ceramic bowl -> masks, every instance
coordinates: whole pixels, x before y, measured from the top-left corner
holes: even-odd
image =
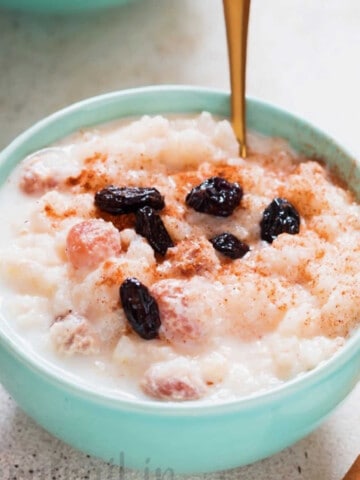
[[[360,370],[360,330],[349,339],[344,347],[326,363],[268,392],[225,403],[201,405],[178,404],[149,401],[128,401],[93,390],[72,378],[30,350],[11,328],[2,316],[0,320],[0,381],[26,413],[52,434],[78,449],[101,458],[133,468],[170,469],[175,473],[196,472],[207,472],[244,465],[268,456],[292,444],[316,428],[357,383]],[[195,88],[162,86],[116,92],[85,100],[58,112],[40,122],[21,135],[0,154],[0,178],[3,182],[18,162],[31,152],[46,146],[78,129],[123,117],[162,113],[194,113],[206,110],[216,115],[229,116],[229,94],[221,91]],[[331,139],[312,126],[293,115],[257,100],[248,99],[248,127],[265,134],[284,137],[300,152],[325,159],[360,196],[360,169],[351,156]]]

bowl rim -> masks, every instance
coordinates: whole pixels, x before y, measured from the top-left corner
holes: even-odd
[[[281,401],[287,397],[294,396],[300,390],[307,389],[333,375],[360,352],[360,328],[356,331],[334,355],[311,370],[300,374],[278,386],[238,398],[224,401],[178,402],[164,402],[147,399],[129,399],[122,397],[118,394],[110,394],[109,389],[95,391],[90,385],[55,365],[29,348],[20,349],[28,342],[18,342],[17,334],[7,323],[0,318],[0,347],[4,348],[14,357],[28,368],[51,384],[81,398],[105,405],[111,408],[157,415],[176,416],[186,416],[230,413],[242,410],[258,408],[266,404]],[[91,97],[72,104],[42,119],[19,135],[4,149],[0,153],[0,166],[17,151],[20,146],[42,130],[89,106],[96,107],[115,98],[143,94],[160,94],[166,91],[175,94],[204,94],[228,100],[231,96],[228,91],[220,89],[202,87],[178,85],[160,85],[125,89]],[[355,157],[329,136],[306,120],[272,104],[253,97],[247,97],[247,101],[255,106],[268,109],[280,115],[304,125],[317,135],[332,143],[351,160]],[[180,113],[178,109],[174,109],[174,113]],[[130,118],[126,116],[117,118]]]

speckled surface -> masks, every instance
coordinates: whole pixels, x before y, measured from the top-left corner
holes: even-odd
[[[127,7],[90,15],[65,17],[29,16],[0,11],[0,148],[35,121],[63,106],[85,97],[124,87],[162,83],[182,83],[228,88],[228,80],[224,30],[220,0],[143,0]],[[253,0],[250,45],[248,92],[300,114],[335,136],[360,158],[359,128],[360,124],[360,65],[358,61],[360,41],[360,2],[353,0],[342,2],[335,0],[277,0],[273,2]],[[48,434],[22,413],[0,386],[0,479],[127,480],[160,478],[150,472],[157,467],[145,458],[143,471],[135,472],[124,470],[110,466],[73,450]],[[271,458],[247,467],[211,475],[196,475],[184,477],[168,472],[163,479],[244,480],[340,480],[351,463],[360,452],[360,385],[318,430],[292,447]]]

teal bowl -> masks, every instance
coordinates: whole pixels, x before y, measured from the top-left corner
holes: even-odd
[[[225,403],[213,404],[178,404],[149,401],[128,401],[93,390],[72,378],[33,352],[1,316],[0,321],[0,381],[25,412],[52,434],[78,449],[111,462],[138,469],[161,469],[163,476],[167,468],[176,473],[207,472],[231,468],[253,462],[275,453],[295,442],[316,428],[357,383],[360,371],[360,331],[353,335],[342,349],[324,364],[268,392]],[[163,113],[194,113],[206,110],[216,115],[229,116],[229,94],[220,91],[196,88],[162,86],[116,92],[85,100],[60,111],[40,122],[21,135],[0,154],[0,177],[3,182],[17,163],[29,153],[46,146],[80,128],[124,117]],[[349,154],[325,135],[297,117],[257,100],[248,99],[248,127],[265,134],[284,137],[297,149],[305,154],[325,159],[359,195],[360,183],[360,168]]]
[[[136,0],[0,0],[0,7],[35,13],[46,13],[67,14],[94,10],[122,5],[135,1]]]

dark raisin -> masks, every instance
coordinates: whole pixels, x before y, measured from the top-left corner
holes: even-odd
[[[210,239],[210,241],[213,245],[216,250],[220,252],[224,255],[232,259],[236,259],[241,258],[250,250],[249,246],[230,233],[225,232]]]
[[[123,308],[128,321],[134,331],[142,338],[148,340],[156,338],[161,324],[158,306],[156,301],[149,291],[147,287],[141,283],[137,278],[127,278],[120,287],[120,297]]]
[[[166,255],[167,249],[174,246],[172,241],[160,216],[153,208],[147,206],[138,210],[136,214],[136,223],[135,228],[136,232],[146,238],[156,253],[162,255]]]
[[[261,233],[261,238],[271,244],[275,238],[282,233],[295,234],[299,233],[300,221],[300,216],[295,208],[288,200],[281,198],[275,198],[264,211],[262,219],[260,223]]]
[[[95,193],[95,205],[102,211],[109,213],[113,215],[117,215],[136,212],[140,207],[149,206],[155,209],[160,210],[165,207],[164,198],[156,188],[130,187],[118,187],[111,185]]]
[[[190,193],[186,197],[186,204],[198,212],[224,217],[230,216],[234,210],[240,203],[243,193],[242,188],[236,183],[229,183],[226,179],[219,177],[211,177],[192,189]]]

